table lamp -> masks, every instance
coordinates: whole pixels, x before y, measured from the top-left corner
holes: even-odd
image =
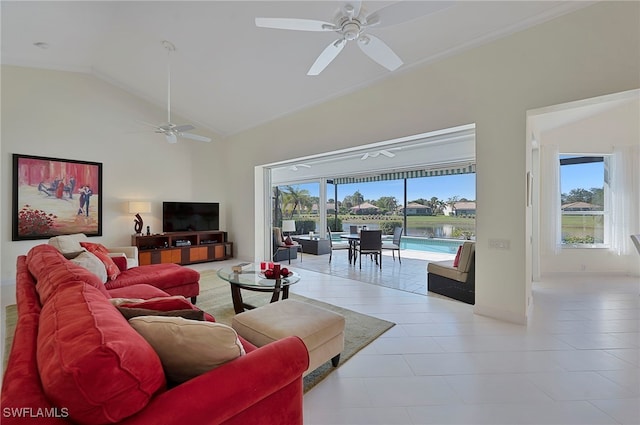
[[[134,201],[130,201],[128,204],[129,213],[135,213],[136,220],[134,220],[135,225],[134,226],[134,230],[136,234],[142,234],[143,222],[142,218],[139,213],[151,213],[151,202]]]
[[[295,220],[283,220],[282,223],[282,231],[285,232],[289,232],[289,234],[296,231]]]

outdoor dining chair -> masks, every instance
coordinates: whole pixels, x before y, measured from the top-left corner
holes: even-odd
[[[339,242],[333,241],[331,231],[329,227],[327,227],[328,237],[330,245],[330,253],[329,262],[331,262],[332,258],[332,254],[333,250],[349,250],[350,248],[349,244],[345,242]]]
[[[395,262],[395,251],[398,251],[398,257],[400,264],[401,262],[400,251],[400,247],[401,239],[403,231],[403,227],[394,227],[393,239],[391,243],[387,242],[387,243],[383,242],[382,247],[383,250],[392,250],[392,255]]]
[[[361,270],[362,256],[365,255],[371,255],[375,256],[376,264],[379,264],[380,269],[382,269],[382,234],[381,230],[361,230],[360,235],[360,242],[357,248],[359,255],[359,265]]]

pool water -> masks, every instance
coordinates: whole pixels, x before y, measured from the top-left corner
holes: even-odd
[[[439,253],[456,254],[458,247],[465,241],[460,239],[442,239],[418,237],[407,236],[403,236],[401,240],[401,249],[405,249]],[[333,234],[333,239],[337,241],[344,240],[337,234]],[[391,239],[383,239],[386,241]]]
[[[458,248],[464,241],[460,239],[452,240],[428,238],[422,238],[407,236],[403,236],[401,240],[401,249],[406,249],[431,252],[456,254]]]

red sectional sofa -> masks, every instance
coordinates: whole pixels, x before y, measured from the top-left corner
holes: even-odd
[[[170,295],[160,289],[149,285],[137,274],[140,283],[109,289],[92,273],[67,260],[52,247],[40,245],[18,258],[16,282],[18,317],[14,338],[2,386],[1,407],[3,424],[105,424],[109,423],[134,424],[302,424],[302,375],[308,366],[308,354],[303,342],[298,337],[289,337],[259,348],[240,338],[246,354],[176,386],[168,386],[160,359],[149,344],[142,338],[109,300],[113,296],[129,298],[145,298]],[[149,274],[150,283],[155,275]],[[192,309],[197,308],[184,300]]]

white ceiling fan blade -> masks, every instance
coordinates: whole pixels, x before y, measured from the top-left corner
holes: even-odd
[[[184,125],[175,126],[171,129],[175,132],[180,133],[187,131],[189,131],[195,129],[195,126],[194,126],[190,124],[186,124]]]
[[[390,152],[387,150],[381,150],[380,153],[385,156],[389,158],[392,158],[396,156],[394,153]]]
[[[182,132],[178,133],[178,136],[188,139],[204,142],[211,142],[211,139],[207,137],[202,136],[190,133],[180,133]]]
[[[337,56],[341,52],[344,47],[346,43],[346,39],[338,39],[325,48],[324,50],[316,60],[309,70],[307,75],[314,76],[319,75]]]
[[[334,25],[328,22],[316,20],[291,18],[264,18],[256,17],[255,22],[256,26],[267,28],[291,30],[306,31],[332,31],[336,29]]]
[[[377,37],[370,35],[363,35],[358,40],[358,45],[363,52],[372,59],[389,70],[392,71],[401,66],[403,62],[393,51],[390,47]]]
[[[446,8],[453,6],[457,2],[447,1],[400,1],[386,6],[371,13],[366,18],[367,26],[387,27],[410,21]]]
[[[173,144],[177,143],[177,138],[175,134],[171,132],[167,132],[169,133],[165,133],[165,137],[168,143]]]

